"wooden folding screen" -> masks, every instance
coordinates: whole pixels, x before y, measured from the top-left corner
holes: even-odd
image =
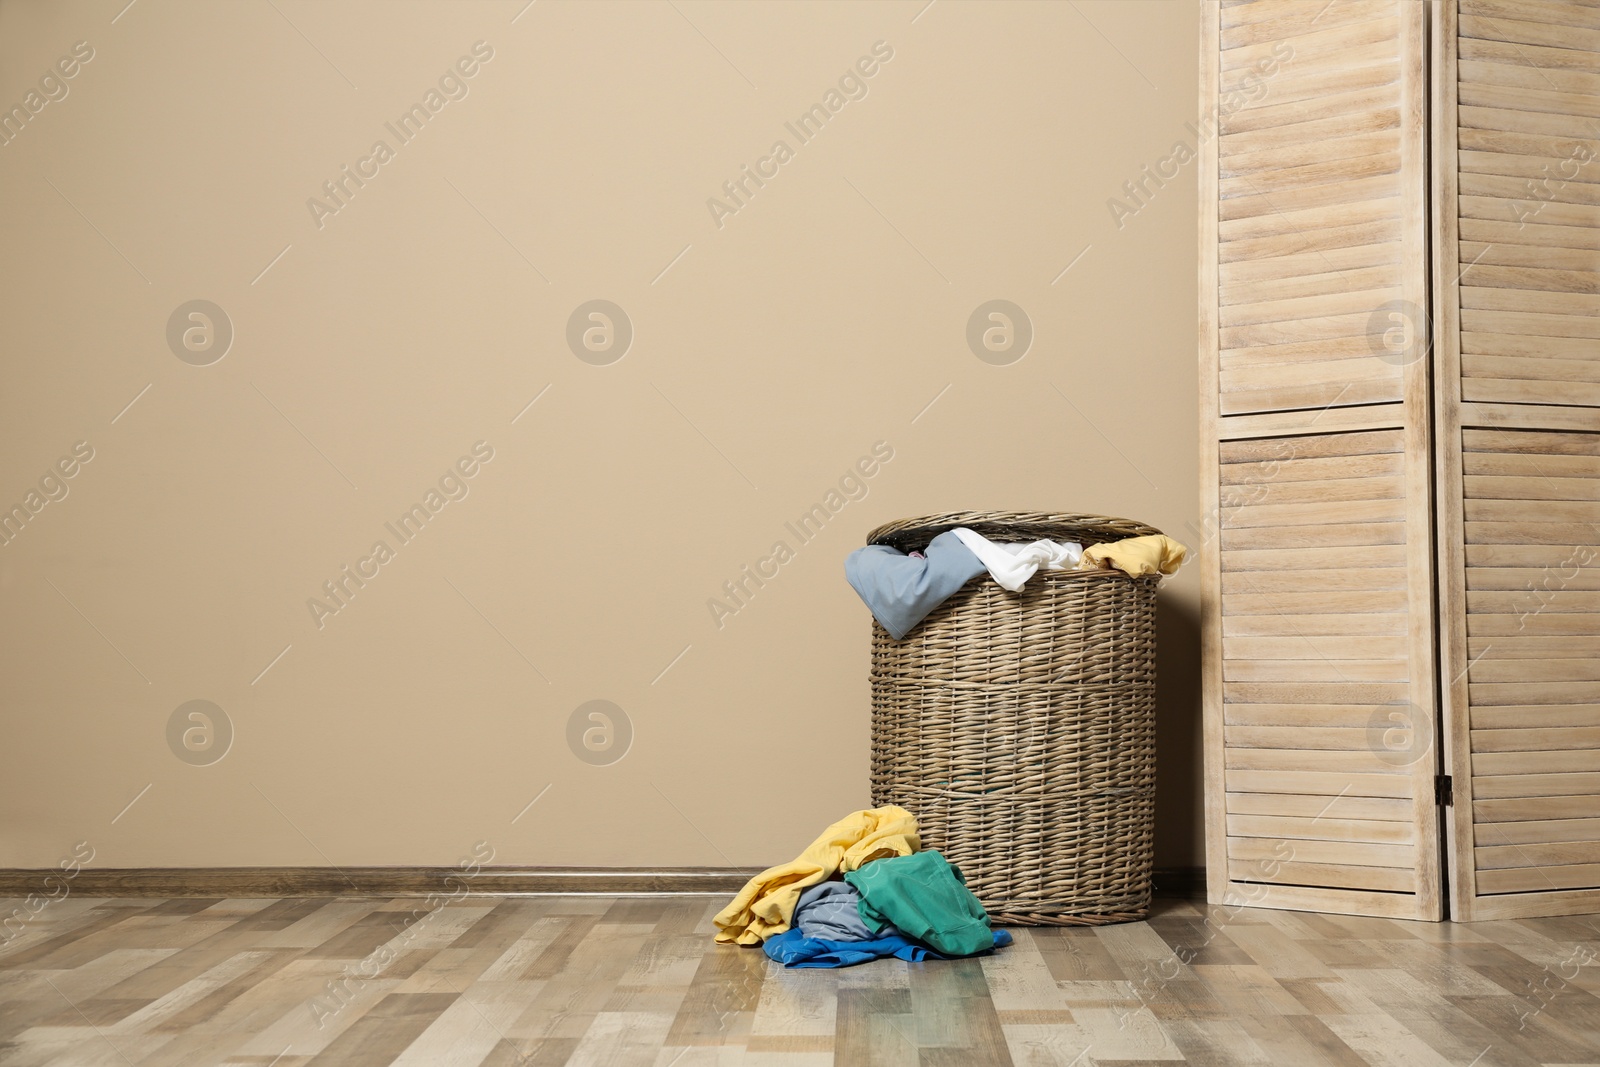
[[[1440,594],[1446,754],[1454,786],[1449,855],[1452,918],[1496,918],[1600,911],[1600,4],[1567,0],[1463,0],[1441,6],[1436,36],[1434,142],[1436,172]]]
[[[1442,912],[1433,720],[1435,677],[1428,302],[1427,30],[1424,6],[1409,0],[1258,0],[1204,5],[1202,133],[1214,117],[1216,134],[1201,145],[1202,500],[1209,513],[1203,530],[1208,890],[1212,901],[1437,920]]]
[[[1462,920],[1600,911],[1600,0],[1214,0],[1203,7],[1201,132],[1201,218],[1204,628],[1209,896],[1213,901],[1433,919],[1445,913]]]

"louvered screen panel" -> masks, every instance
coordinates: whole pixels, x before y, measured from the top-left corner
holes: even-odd
[[[1559,0],[1461,0],[1457,51],[1461,400],[1469,402],[1600,406],[1600,5]]]
[[[1437,855],[1431,796],[1419,808],[1417,788],[1431,786],[1431,708],[1415,706],[1411,595],[1406,564],[1408,543],[1417,532],[1407,522],[1406,434],[1397,430],[1224,442],[1219,447],[1221,654],[1227,874],[1236,891],[1289,907],[1301,899],[1322,908],[1416,915],[1424,874]],[[1317,887],[1358,892],[1317,896],[1281,887]]]
[[[1600,66],[1600,4],[1567,0],[1462,0],[1444,5],[1439,30],[1441,69],[1435,98],[1440,238],[1438,248],[1440,506],[1440,595],[1445,627],[1442,658],[1448,758],[1456,799],[1449,823],[1452,916],[1479,919],[1600,911]]]
[[[1471,786],[1477,894],[1484,895],[1600,888],[1600,565],[1600,435],[1468,430],[1464,435],[1466,621],[1471,734]]]
[[[1401,131],[1405,89],[1401,49],[1403,0],[1345,0],[1331,5],[1294,0],[1260,0],[1220,8],[1216,214],[1220,415],[1400,401],[1403,393],[1403,369],[1397,360],[1378,358],[1385,333],[1396,325],[1381,308],[1393,304],[1402,332],[1409,327],[1404,259],[1405,170],[1416,176],[1422,161],[1406,159]]]
[[[1213,902],[1434,919],[1441,910],[1438,815],[1433,796],[1436,746],[1427,319],[1426,8],[1408,0],[1256,0],[1203,7],[1202,111],[1219,133],[1201,146],[1202,494],[1210,520],[1202,531],[1208,895]]]

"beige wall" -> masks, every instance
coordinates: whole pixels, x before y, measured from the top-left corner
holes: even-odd
[[[4,774],[0,774],[0,866],[50,866],[88,840],[98,865],[451,864],[487,839],[498,862],[522,864],[757,864],[787,858],[829,821],[867,802],[867,613],[842,578],[841,560],[881,521],[956,508],[1066,509],[1136,517],[1185,537],[1197,517],[1193,163],[1118,226],[1106,201],[1173,149],[1195,112],[1195,4],[1171,2],[800,4],[366,3],[0,2],[0,103],[24,105],[59,58],[94,51],[0,150],[5,387],[0,396],[0,506],[23,505],[60,458],[93,451],[0,551]],[[1161,863],[1199,862],[1196,572],[1184,571],[1163,590]],[[1020,304],[1037,334],[1020,362],[990,366],[967,349],[967,317],[991,298]],[[613,700],[633,723],[632,750],[609,767],[582,763],[567,746],[568,717],[592,699]],[[573,309],[596,298],[620,305],[636,333],[624,359],[602,366],[579,361],[564,338]],[[231,749],[208,766],[168,745],[174,709],[196,698],[216,703],[233,727]],[[805,546],[784,530],[879,441],[894,455]],[[167,339],[169,317],[192,299],[213,301],[233,325],[232,347],[178,358]],[[480,442],[492,455],[410,544],[385,529]],[[816,103],[877,43],[887,59],[811,142],[784,127]],[[478,43],[491,52],[408,144],[386,129]],[[781,539],[795,556],[719,629],[707,603]],[[307,601],[383,539],[394,554],[341,609],[315,620]],[[783,139],[793,154],[739,210],[715,219],[706,201]],[[382,139],[393,152],[335,214],[307,204]]]

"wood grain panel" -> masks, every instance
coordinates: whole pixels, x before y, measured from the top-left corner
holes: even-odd
[[[1566,545],[1537,545],[1543,549],[1554,549],[1544,566],[1478,566],[1467,571],[1467,590],[1484,589],[1515,589],[1530,593],[1537,597],[1546,589],[1600,589],[1600,577],[1591,566],[1581,566]],[[1513,545],[1477,545],[1489,549]],[[1594,648],[1583,649],[1588,654],[1594,654]]]
[[[1564,49],[1579,49],[1589,52],[1600,51],[1600,30],[1575,28],[1576,10],[1586,6],[1581,3],[1565,3],[1560,6],[1575,9],[1575,14],[1563,22],[1547,21],[1542,22],[1528,21],[1521,11],[1522,1],[1499,8],[1494,16],[1483,16],[1472,13],[1475,7],[1470,0],[1464,3],[1459,22],[1459,33],[1463,37]]]
[[[1263,870],[1259,861],[1230,861],[1228,868],[1230,876],[1240,883],[1261,882],[1280,882],[1289,884],[1330,888],[1379,890],[1384,892],[1407,893],[1413,891],[1416,881],[1416,871],[1408,869],[1300,862],[1284,862]]]
[[[1406,618],[1400,613],[1380,614],[1345,613],[1329,615],[1296,615],[1290,620],[1279,614],[1256,616],[1229,616],[1220,620],[1222,638],[1263,636],[1278,637],[1288,636],[1297,637],[1380,635],[1400,635],[1406,632]],[[1487,617],[1483,619],[1510,618],[1514,624],[1517,617]]]
[[[1413,852],[1409,846],[1345,840],[1294,839],[1287,842],[1294,862],[1345,865],[1357,867],[1381,867],[1400,868],[1410,862]],[[1283,854],[1282,841],[1271,838],[1229,838],[1229,857],[1238,860],[1270,860]]]
[[[1361,798],[1391,798],[1403,800],[1408,810],[1413,808],[1413,783],[1405,777],[1391,774],[1357,774],[1301,770],[1287,771],[1273,771],[1230,769],[1225,777],[1228,789],[1243,793],[1297,794],[1329,799],[1353,794]],[[1535,793],[1507,795],[1543,795]]]
[[[1405,547],[1398,545],[1371,546],[1360,558],[1339,549],[1264,550],[1241,550],[1230,553],[1223,565],[1224,572],[1266,572],[1303,569],[1351,569],[1367,566],[1378,569],[1404,567]]]
[[[1237,291],[1225,292],[1231,287],[1247,282],[1290,285],[1305,277],[1317,277],[1349,271],[1394,268],[1397,279],[1400,249],[1391,243],[1380,242],[1273,256],[1263,256],[1218,263],[1219,294],[1236,300],[1249,294]],[[1323,278],[1324,285],[1332,279]]]
[[[1586,864],[1600,864],[1600,840],[1590,839],[1586,840],[1546,842],[1536,842],[1481,846],[1475,850],[1475,860],[1480,870],[1512,868],[1532,868]]]
[[[1346,815],[1327,817],[1305,817],[1230,815],[1228,821],[1230,838],[1346,841],[1385,844],[1408,845],[1414,840],[1415,829],[1409,821],[1369,821],[1353,819]]]
[[[1483,848],[1496,848],[1504,846],[1549,845],[1549,843],[1570,843],[1592,851],[1600,837],[1600,819],[1547,819],[1541,822],[1487,822],[1478,828],[1478,847]],[[1479,867],[1528,867],[1528,862],[1503,862],[1499,864],[1485,864],[1481,852],[1478,857]],[[1523,860],[1535,853],[1522,853]],[[1553,858],[1543,862],[1555,862]]]
[[[1600,630],[1600,614],[1543,613],[1524,609],[1515,614],[1475,614],[1464,617],[1467,638],[1491,638],[1526,636],[1586,637],[1592,640]]]
[[[1353,775],[1403,775],[1405,770],[1384,761],[1371,750],[1343,751],[1314,749],[1242,748],[1229,748],[1225,758],[1227,767],[1245,770],[1284,771],[1303,769],[1309,772],[1342,773]],[[1584,764],[1569,769],[1576,771],[1600,770],[1600,766],[1590,766],[1595,761],[1591,758],[1574,762]],[[1517,767],[1534,766],[1532,756],[1518,761]],[[1491,769],[1484,773],[1497,773]]]
[[[1462,470],[1460,482],[1463,532],[1477,519],[1491,524],[1505,545],[1485,546],[1465,558],[1459,596],[1469,612],[1466,630],[1482,630],[1473,614],[1494,616],[1496,633],[1468,640],[1465,694],[1471,726],[1464,755],[1473,772],[1466,780],[1473,847],[1469,856],[1456,856],[1457,867],[1468,866],[1473,896],[1466,906],[1469,914],[1496,914],[1495,895],[1591,889],[1600,882],[1590,879],[1600,847],[1600,673],[1593,656],[1600,647],[1600,629],[1559,625],[1563,618],[1596,619],[1600,605],[1600,528],[1600,464],[1600,438],[1583,434],[1464,430]],[[1538,535],[1553,524],[1595,546]],[[1475,369],[1470,359],[1462,357],[1463,375]],[[1548,636],[1553,621],[1568,634]],[[1520,542],[1513,534],[1519,527],[1529,532]]]
[[[1531,544],[1551,546],[1587,546],[1595,534],[1592,524],[1581,522],[1563,523],[1555,521],[1543,522],[1464,521],[1466,542],[1470,545],[1510,545]]]
[[[1600,727],[1600,704],[1535,705],[1527,704],[1474,707],[1472,711],[1472,725],[1474,732],[1483,731],[1580,728]]]
[[[1403,490],[1403,483],[1397,478],[1352,478],[1348,479],[1328,479],[1258,484],[1237,488],[1223,487],[1220,504],[1225,508],[1274,504],[1304,504],[1324,502],[1365,502],[1398,496]],[[1322,575],[1332,580],[1332,572],[1324,571]]]
[[[1528,727],[1520,726],[1493,729],[1479,728],[1473,731],[1474,751],[1479,752],[1558,750],[1564,748],[1600,749],[1600,727]]]
[[[1349,457],[1301,458],[1300,450],[1305,447],[1305,438],[1274,439],[1266,451],[1276,454],[1269,459],[1240,462],[1224,458],[1218,479],[1222,485],[1272,483],[1273,487],[1291,485],[1298,481],[1326,482],[1348,477],[1363,482],[1403,474],[1403,456],[1396,450],[1393,454]],[[1385,484],[1393,494],[1397,482],[1390,480],[1373,485],[1369,492],[1383,493]],[[1222,454],[1226,457],[1228,448],[1252,443],[1243,441],[1225,441]],[[1292,465],[1286,465],[1283,460],[1296,459]]]
[[[1398,496],[1380,497],[1386,484],[1392,486],[1393,482],[1377,481],[1369,486],[1367,494],[1354,500],[1283,503],[1266,500],[1240,506],[1232,524],[1236,528],[1251,526],[1302,526],[1335,523],[1397,523],[1405,520],[1404,500]],[[1568,505],[1571,517],[1561,521],[1592,521],[1591,516],[1578,505]]]
[[[1313,638],[1296,635],[1281,637],[1245,637],[1224,639],[1224,653],[1231,659],[1256,660],[1303,660],[1313,655],[1317,658],[1331,660],[1376,660],[1394,652],[1394,642],[1386,637],[1363,635]],[[1393,573],[1397,579],[1403,578],[1403,571],[1378,571],[1377,574]],[[1225,578],[1252,577],[1248,575],[1229,574]],[[1365,578],[1374,572],[1357,572]],[[1223,591],[1229,591],[1226,582]],[[1320,572],[1337,574],[1341,572]]]
[[[1540,681],[1509,684],[1469,682],[1469,695],[1474,707],[1501,705],[1525,706],[1558,705],[1595,702],[1600,699],[1600,683],[1583,681],[1573,682],[1548,682]],[[1480,769],[1497,757],[1485,754],[1474,762]]]
[[[1600,773],[1549,773],[1495,776],[1474,776],[1470,782],[1471,794],[1475,799],[1488,800],[1545,797],[1591,797],[1600,794]]]
[[[1369,747],[1367,724],[1372,717],[1371,710],[1358,707],[1351,709],[1364,713],[1359,722],[1326,726],[1296,723],[1292,724],[1258,725],[1229,724],[1225,732],[1230,747],[1239,748],[1327,749],[1354,752],[1366,751]]]
[[[1317,658],[1294,660],[1275,660],[1255,661],[1230,658],[1224,668],[1225,681],[1344,682],[1406,682],[1409,672],[1409,664],[1403,660],[1357,660],[1336,661]]]
[[[1202,451],[1206,464],[1202,655],[1205,677],[1209,897],[1220,904],[1244,883],[1272,883],[1275,906],[1315,906],[1358,913],[1438,918],[1440,903],[1432,780],[1433,753],[1398,762],[1379,742],[1390,715],[1432,705],[1431,568],[1426,367],[1412,357],[1426,349],[1426,316],[1388,313],[1426,305],[1423,10],[1405,0],[1347,0],[1331,5],[1261,0],[1248,4],[1203,4],[1201,67],[1207,107],[1218,106],[1217,137],[1201,151]]]
[[[1218,117],[1214,201],[1218,237],[1212,262],[1222,284],[1217,300],[1222,360],[1220,412],[1225,415],[1395,402],[1404,399],[1404,368],[1384,358],[1383,330],[1390,325],[1379,309],[1408,299],[1405,228],[1397,223],[1421,171],[1400,123],[1415,74],[1399,45],[1409,26],[1396,3],[1346,0],[1319,12],[1289,4],[1244,5],[1220,11],[1222,54],[1213,93],[1241,104]]]
[[[1411,826],[1410,806],[1405,800],[1391,798],[1342,796],[1331,799],[1314,795],[1231,792],[1225,798],[1226,811],[1231,815],[1250,816],[1268,816],[1317,820],[1323,819],[1394,823]]]
[[[1473,767],[1475,775],[1485,777],[1501,775],[1564,774],[1583,774],[1600,772],[1600,750],[1566,747],[1553,750],[1518,752],[1474,751]]]
[[[1584,382],[1580,374],[1568,374],[1564,380],[1545,370],[1524,367],[1517,370],[1530,377],[1498,378],[1472,368],[1478,376],[1463,381],[1463,399],[1475,402],[1506,404],[1579,404],[1591,407],[1600,407],[1600,382]]]
[[[1398,131],[1393,125],[1385,128],[1361,129],[1314,143],[1302,141],[1259,148],[1253,151],[1231,153],[1219,161],[1219,179],[1294,168],[1323,163],[1375,156],[1390,152],[1398,153],[1400,142]]]
[[[1600,679],[1600,661],[1573,657],[1548,660],[1525,658],[1503,658],[1486,655],[1469,669],[1469,679],[1475,683],[1519,683],[1583,681],[1590,682]]]
[[[1462,16],[1470,18],[1516,19],[1567,27],[1582,27],[1600,30],[1600,12],[1586,0],[1574,3],[1557,0],[1461,0],[1460,9]]]
[[[1407,685],[1394,683],[1339,683],[1299,681],[1290,683],[1262,682],[1225,682],[1223,688],[1225,702],[1254,703],[1354,703],[1372,705],[1374,713],[1382,710],[1376,706],[1404,703],[1408,690]]]
[[[1591,889],[1600,883],[1600,862],[1569,866],[1543,866],[1481,871],[1477,879],[1480,892],[1486,895],[1523,893],[1567,889]]]
[[[1600,911],[1600,570],[1600,335],[1600,8],[1587,0],[1462,0],[1444,5],[1436,56],[1444,59],[1436,90],[1439,241],[1435,265],[1439,366],[1441,607],[1447,626],[1441,649],[1448,763],[1457,782],[1449,824],[1453,913],[1468,919],[1533,914],[1541,906]]]
[[[1225,726],[1230,729],[1237,726],[1266,727],[1287,727],[1323,729],[1366,730],[1374,717],[1374,707],[1364,704],[1322,704],[1302,703],[1280,704],[1233,702],[1224,705]]]
[[[1510,221],[1519,225],[1537,219],[1540,224],[1570,228],[1592,228],[1600,224],[1600,209],[1588,204],[1541,201],[1527,193],[1525,186],[1508,196],[1474,194],[1463,192],[1459,199],[1461,218],[1491,221]],[[1505,123],[1538,128],[1557,136],[1581,136],[1584,128],[1594,120],[1556,120],[1549,116],[1534,116],[1524,112],[1503,112]]]
[[[1315,410],[1292,410],[1227,416],[1217,420],[1216,435],[1221,442],[1277,437],[1306,437],[1314,435],[1340,434],[1389,429],[1403,425],[1406,409],[1400,401],[1342,407],[1327,407]]]
[[[1371,546],[1403,544],[1408,534],[1403,523],[1381,523],[1371,527],[1354,524],[1337,523],[1283,527],[1249,527],[1224,530],[1221,541],[1225,553],[1231,550],[1319,548],[1342,547],[1353,551]],[[1476,539],[1493,543],[1497,532],[1491,528],[1479,531]],[[1564,529],[1552,526],[1547,533],[1547,537],[1563,539]],[[1489,528],[1495,524],[1476,524]]]
[[[1570,822],[1578,824],[1600,820],[1600,794],[1570,796],[1544,796],[1521,799],[1482,800],[1474,804],[1475,816],[1481,827],[1495,825],[1497,835],[1516,834],[1518,826],[1552,826]],[[1501,843],[1487,840],[1483,843]]]

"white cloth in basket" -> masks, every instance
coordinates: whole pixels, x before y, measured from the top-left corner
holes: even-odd
[[[1080,543],[1042,540],[1021,544],[996,543],[965,527],[952,531],[971,552],[978,557],[995,581],[1010,592],[1020,591],[1028,580],[1041,568],[1049,570],[1068,570],[1076,568],[1084,550]]]

